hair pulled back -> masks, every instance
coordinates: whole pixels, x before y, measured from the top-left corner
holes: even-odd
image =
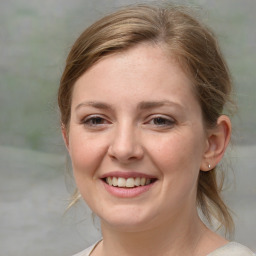
[[[92,25],[82,33],[73,46],[68,56],[65,69],[61,78],[58,96],[58,102],[61,115],[61,121],[68,131],[71,109],[71,104],[73,87],[78,78],[98,61],[105,56],[118,52],[124,51],[143,42],[145,42],[163,46],[167,53],[176,58],[181,66],[190,77],[192,82],[202,110],[204,123],[206,128],[215,127],[218,118],[223,112],[225,105],[230,102],[231,86],[231,80],[228,68],[219,49],[218,43],[210,30],[191,15],[191,10],[183,7],[166,4],[157,5],[155,4],[145,4],[143,5],[135,5],[124,8],[101,19]],[[215,168],[206,172],[200,171],[198,180],[197,201],[199,207],[206,218],[210,221],[212,216],[218,220],[221,226],[222,224],[228,232],[232,232],[233,224],[232,218],[227,207],[223,201],[220,195],[222,188],[222,184],[218,184],[216,171]]]

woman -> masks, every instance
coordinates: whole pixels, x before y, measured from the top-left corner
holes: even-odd
[[[64,139],[72,161],[74,175],[78,189],[74,201],[81,195],[92,210],[100,219],[103,239],[96,244],[77,255],[107,256],[146,255],[194,255],[198,256],[213,255],[254,255],[249,249],[237,243],[231,242],[215,233],[204,224],[198,214],[199,209],[210,223],[212,219],[217,220],[228,232],[232,231],[233,222],[227,207],[221,199],[216,174],[216,167],[221,160],[228,145],[231,133],[231,123],[227,115],[223,115],[224,108],[230,103],[231,85],[230,74],[213,35],[206,27],[198,22],[185,8],[168,5],[138,5],[125,8],[103,18],[84,31],[75,43],[68,57],[60,85],[58,98]]]

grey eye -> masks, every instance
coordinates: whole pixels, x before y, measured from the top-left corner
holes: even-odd
[[[152,121],[153,124],[159,126],[169,126],[174,124],[174,121],[166,118],[160,117],[155,117],[157,118],[153,118]]]
[[[85,125],[88,126],[95,126],[107,124],[108,122],[107,120],[99,116],[90,116],[86,118],[81,122]]]

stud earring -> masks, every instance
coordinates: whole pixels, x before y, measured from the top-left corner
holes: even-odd
[[[209,170],[211,167],[211,165],[209,163],[208,166]]]

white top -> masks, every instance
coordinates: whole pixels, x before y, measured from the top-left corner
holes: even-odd
[[[238,243],[234,242],[230,242],[224,246],[205,256],[256,256],[250,249]],[[93,245],[89,247],[83,251],[77,254],[73,255],[74,256],[90,256],[91,252],[92,252],[99,242],[98,242]]]
[[[207,255],[208,256],[255,256],[256,254],[255,254],[248,248],[238,243],[234,242],[230,242],[224,246],[219,248],[213,252]]]

